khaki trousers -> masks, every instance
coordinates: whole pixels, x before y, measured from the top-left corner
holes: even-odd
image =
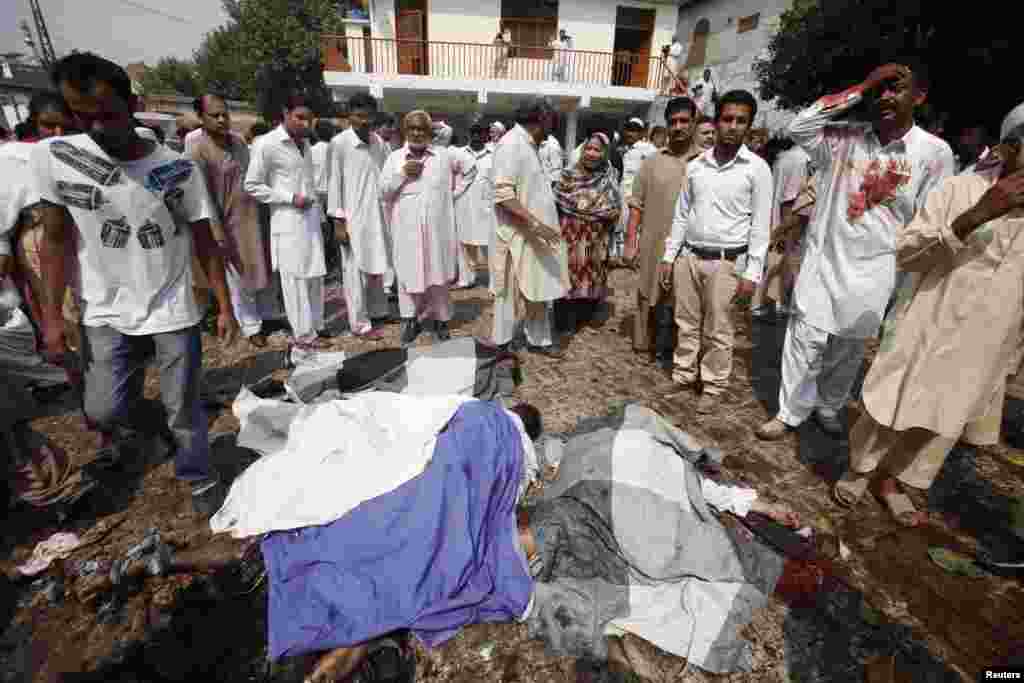
[[[678,330],[678,342],[674,358],[673,378],[677,383],[690,384],[699,379],[703,382],[704,392],[710,395],[720,394],[727,387],[732,367],[734,332],[731,310],[738,283],[734,262],[723,260],[709,260],[701,259],[686,251],[674,263],[675,320]]]
[[[865,411],[860,416],[850,432],[850,469],[859,474],[866,474],[880,468],[904,484],[919,489],[928,489],[933,483],[949,453],[959,439],[942,436],[928,430],[919,428],[897,431],[880,424]],[[967,443],[974,445],[989,445],[998,443],[1003,413],[1005,382],[996,393],[985,417],[966,425],[960,438]]]

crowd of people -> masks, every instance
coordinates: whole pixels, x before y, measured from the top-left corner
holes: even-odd
[[[998,426],[1001,380],[1019,356],[977,359],[979,396],[953,410],[933,374],[915,367],[937,361],[922,353],[890,350],[921,343],[904,337],[923,324],[898,320],[914,313],[924,267],[974,254],[944,235],[958,215],[929,213],[927,200],[944,194],[966,201],[947,187],[956,172],[979,183],[971,216],[983,215],[987,237],[1014,207],[1016,126],[1009,126],[990,148],[980,125],[968,127],[961,136],[959,170],[949,144],[914,124],[914,112],[929,88],[922,68],[880,66],[860,86],[821,100],[795,117],[782,151],[754,126],[758,105],[751,93],[736,89],[720,95],[708,73],[697,96],[670,99],[660,131],[631,116],[618,131],[590,130],[575,149],[564,151],[553,134],[557,113],[543,97],[523,103],[510,130],[500,121],[472,123],[466,146],[452,146],[453,128],[420,110],[395,120],[369,94],[354,95],[341,118],[319,117],[300,94],[284,98],[277,127],[235,133],[226,101],[212,92],[195,100],[198,129],[181,131],[181,155],[133,118],[134,98],[123,69],[93,54],[72,54],[53,71],[57,91],[38,94],[30,107],[29,133],[1,148],[5,174],[3,265],[36,332],[41,355],[84,386],[85,415],[101,436],[101,461],[117,461],[120,425],[140,392],[141,368],[156,354],[180,476],[195,482],[196,495],[212,487],[198,390],[201,365],[197,292],[208,288],[217,302],[216,330],[229,341],[237,333],[262,348],[267,320],[285,319],[297,347],[325,347],[324,282],[330,269],[340,273],[351,335],[375,341],[392,321],[390,300],[397,299],[403,347],[427,332],[440,341],[450,338],[450,290],[488,283],[494,300],[493,344],[559,358],[565,353],[558,339],[593,318],[607,296],[608,270],[623,266],[639,271],[632,348],[670,371],[681,395],[694,392],[697,414],[713,413],[731,378],[736,302],[754,300],[753,318],[775,322],[788,317],[778,414],[755,431],[761,439],[776,440],[812,416],[835,435],[869,340],[883,332],[882,350],[865,387],[868,415],[854,428],[854,470],[835,489],[838,500],[855,501],[884,452],[909,449],[897,436],[923,429],[905,466],[935,473],[952,441],[981,417]],[[896,482],[927,487],[931,477],[894,474],[879,481],[883,497],[898,517],[914,519]],[[871,115],[863,123],[837,120],[864,100]],[[938,241],[905,253],[927,227]],[[1012,323],[995,347],[1017,348]],[[923,408],[920,393],[942,399],[943,407]],[[948,364],[962,346],[934,349]],[[921,385],[895,380],[910,372]]]
[[[664,128],[630,116],[618,131],[589,130],[575,149],[564,151],[554,135],[558,114],[545,97],[525,100],[512,123],[473,121],[466,146],[451,145],[455,131],[423,110],[393,118],[368,94],[351,96],[343,118],[320,117],[301,94],[283,96],[276,127],[235,133],[226,100],[211,92],[194,101],[199,128],[181,132],[180,153],[136,120],[131,81],[120,66],[88,52],[59,59],[51,74],[56,91],[35,96],[22,139],[0,145],[0,267],[5,325],[22,314],[33,340],[28,349],[0,357],[9,466],[37,479],[56,476],[49,497],[30,490],[23,499],[39,506],[64,498],[68,483],[85,488],[81,473],[26,461],[18,442],[30,393],[63,381],[80,389],[87,425],[100,439],[93,468],[111,468],[124,459],[149,362],[156,361],[176,475],[190,484],[195,511],[208,516],[220,508],[226,490],[211,468],[207,421],[200,395],[203,359],[197,291],[213,292],[216,333],[229,345],[239,334],[255,347],[266,346],[267,321],[286,320],[294,346],[311,351],[329,345],[324,313],[326,277],[339,272],[351,335],[379,341],[382,327],[399,321],[403,348],[428,333],[439,342],[451,338],[451,289],[488,286],[493,299],[492,343],[504,351],[526,350],[557,361],[566,353],[561,341],[599,313],[608,295],[609,270],[620,266],[637,270],[632,346],[640,362],[661,363],[699,416],[714,413],[731,381],[737,305],[752,301],[756,321],[787,321],[777,414],[755,429],[759,439],[778,440],[813,416],[830,435],[844,433],[841,412],[848,402],[870,339],[882,342],[863,386],[864,411],[850,430],[851,466],[833,488],[837,503],[852,507],[870,489],[901,525],[916,526],[923,518],[902,487],[928,489],[957,440],[986,445],[998,441],[1006,379],[1020,365],[1024,319],[1024,250],[1017,238],[1024,221],[1024,104],[1009,112],[995,141],[977,125],[963,131],[959,164],[949,144],[915,124],[914,112],[926,99],[929,81],[922,66],[880,65],[855,87],[824,97],[795,116],[783,151],[754,126],[758,100],[743,89],[718,94],[708,73],[695,98],[679,96],[666,103]],[[853,110],[867,112],[865,120],[843,120]]]

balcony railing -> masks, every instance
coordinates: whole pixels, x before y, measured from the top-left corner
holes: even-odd
[[[379,75],[419,75],[445,79],[503,79],[521,81],[553,81],[573,85],[634,87],[659,90],[667,72],[660,57],[625,52],[618,53],[540,48],[535,46],[497,45],[373,38],[336,35],[325,35],[322,39],[322,57],[326,70]]]

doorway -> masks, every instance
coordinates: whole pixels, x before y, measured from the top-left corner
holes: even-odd
[[[630,7],[617,7],[613,51],[613,70],[612,85],[644,88],[648,87],[651,51],[655,22],[656,10]]]
[[[402,74],[425,75],[429,73],[427,42],[427,0],[396,0],[396,28],[398,72]]]

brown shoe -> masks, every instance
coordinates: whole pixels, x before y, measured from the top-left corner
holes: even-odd
[[[777,417],[773,417],[772,419],[758,427],[754,434],[760,439],[767,441],[775,441],[784,438],[791,430],[789,426]]]
[[[704,393],[701,396],[697,403],[695,411],[699,415],[707,415],[715,412],[718,407],[718,400],[716,396]]]

